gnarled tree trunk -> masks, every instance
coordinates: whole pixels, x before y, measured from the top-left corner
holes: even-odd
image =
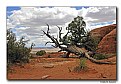
[[[83,48],[80,48],[75,45],[65,45],[68,47],[63,47],[62,45],[64,44],[60,44],[57,39],[57,38],[54,37],[49,34],[50,33],[49,30],[49,26],[47,23],[48,28],[47,32],[46,32],[42,30],[45,35],[49,38],[50,38],[52,42],[50,42],[50,41],[45,44],[49,43],[53,43],[56,44],[52,46],[57,48],[58,46],[61,50],[59,51],[66,51],[67,52],[66,57],[67,58],[68,58],[70,53],[72,53],[79,56],[83,53],[84,54],[86,58],[95,63],[100,64],[114,64],[117,62],[105,62],[102,60],[97,60],[91,57],[90,56],[87,51],[82,49]],[[57,26],[59,29],[59,36],[60,34],[59,38],[61,39],[61,30],[63,29]],[[67,31],[67,33],[68,33],[68,32]]]

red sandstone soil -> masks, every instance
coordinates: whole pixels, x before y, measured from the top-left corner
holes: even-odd
[[[94,80],[98,79],[96,80],[105,79],[115,79],[116,81],[116,65],[101,64],[97,64],[93,63],[88,60],[86,60],[86,64],[88,68],[85,70],[78,72],[73,72],[74,67],[79,65],[79,59],[77,58],[41,58],[37,57],[39,58],[35,58],[31,60],[31,62],[23,66],[14,66],[11,68],[15,70],[11,73],[10,72],[6,75],[8,75],[8,79],[72,79],[85,80],[83,79],[87,80],[90,79]],[[116,61],[116,57],[112,57],[114,58],[110,58],[109,60],[112,59],[110,60]],[[57,52],[55,55],[58,56]]]

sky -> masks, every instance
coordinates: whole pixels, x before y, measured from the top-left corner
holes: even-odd
[[[11,29],[16,35],[17,40],[18,40],[23,36],[24,36],[26,40],[31,40],[26,44],[28,48],[29,46],[30,48],[31,43],[33,43],[37,46],[34,47],[46,47],[51,47],[51,44],[48,44],[45,46],[45,44],[47,41],[51,41],[49,38],[44,35],[45,36],[40,36],[44,34],[43,33],[41,30],[47,31],[47,25],[45,24],[49,24],[50,26],[50,34],[55,37],[57,37],[58,31],[57,25],[63,28],[62,32],[65,33],[66,33],[66,28],[71,21],[76,17],[78,16],[82,16],[83,17],[85,22],[86,22],[86,28],[87,30],[91,30],[99,27],[106,26],[112,24],[116,24],[116,7],[114,6],[82,6],[64,7],[53,7],[55,6],[46,7],[42,6],[44,7],[39,6],[33,7],[28,7],[12,6],[8,6],[6,9],[7,29]]]

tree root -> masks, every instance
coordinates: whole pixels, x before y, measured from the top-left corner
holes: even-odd
[[[85,57],[91,61],[97,64],[116,64],[116,62],[106,62],[102,60],[97,60],[89,56],[88,53],[85,53]]]

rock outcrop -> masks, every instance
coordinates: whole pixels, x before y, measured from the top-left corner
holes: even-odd
[[[94,29],[90,32],[92,37],[99,38],[100,38],[101,41],[102,39],[105,35],[109,33],[114,29],[116,28],[116,24],[114,24],[112,25],[106,26]]]
[[[97,52],[102,53],[116,53],[117,40],[116,42],[117,39],[116,38],[117,33],[116,35],[116,24],[114,24],[112,25],[106,26],[98,28],[95,29],[90,32],[92,36],[92,37],[100,39],[99,40],[99,42]]]
[[[104,53],[116,53],[116,45],[117,47],[116,41],[117,43],[116,38],[116,29],[113,29],[112,31],[103,37],[103,38],[98,45],[98,49],[97,52]]]

